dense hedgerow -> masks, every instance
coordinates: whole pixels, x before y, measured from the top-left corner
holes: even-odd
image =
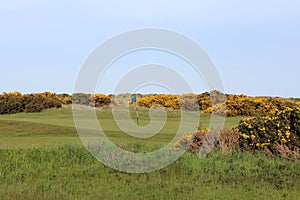
[[[230,95],[215,91],[198,94],[184,94],[180,95],[162,94],[144,95],[140,94],[136,94],[137,98],[137,105],[149,108],[153,106],[158,105],[168,108],[175,109],[180,109],[192,111],[200,111],[204,113],[231,116],[266,116],[288,108],[293,109],[300,108],[300,101],[297,99],[290,99],[267,97],[251,97],[244,95]],[[113,104],[118,105],[123,105],[134,104],[130,101],[132,94],[111,95],[76,93],[72,95],[64,94],[59,94],[59,95],[47,92],[37,94],[23,95],[17,92],[11,93],[4,93],[0,95],[1,113],[34,112],[47,108],[58,107],[64,104],[71,104],[71,103],[95,107],[101,107]]]
[[[62,106],[62,102],[60,98],[55,94],[48,92],[34,94],[30,94],[22,95],[21,93],[17,92],[11,92],[9,93],[4,93],[0,95],[0,114],[11,114],[23,112],[39,112],[43,110],[43,109],[54,108],[58,108]]]
[[[39,112],[45,109],[54,108],[59,108],[63,106],[61,105],[66,105],[74,103],[75,104],[85,105],[95,107],[101,107],[109,105],[112,103],[118,104],[108,96],[101,94],[91,94],[77,93],[72,96],[67,94],[58,94],[47,92],[32,94],[22,94],[19,92],[10,92],[8,93],[4,93],[0,94],[0,114],[11,114],[25,112]]]
[[[268,97],[251,97],[244,95],[225,95],[217,91],[213,91],[209,93],[208,92],[201,94],[194,94],[172,95],[168,94],[150,95],[144,97],[138,98],[137,102],[138,106],[151,107],[157,104],[162,106],[171,108],[175,109],[192,110],[199,110],[202,112],[211,114],[212,113],[220,115],[233,116],[250,116],[263,115],[263,116],[283,110],[286,108],[300,108],[300,102],[293,99],[288,99]]]
[[[47,92],[32,94],[22,94],[19,92],[11,92],[7,93],[3,92],[5,93],[0,94],[0,114],[10,114],[24,112],[39,112],[45,109],[52,108],[59,108],[63,105],[72,104],[72,103],[92,106],[95,107],[100,107],[111,104],[113,102],[110,97],[102,94],[93,94],[95,95],[79,93],[72,96],[67,94],[58,94]]]

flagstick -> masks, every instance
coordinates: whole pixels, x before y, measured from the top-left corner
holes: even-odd
[[[132,96],[134,97],[130,100],[135,104],[135,110],[137,121],[137,126],[139,126],[138,115],[137,101],[137,100],[136,96]]]
[[[137,120],[137,124],[139,127],[139,123],[138,116],[139,118],[138,114],[137,104],[137,102],[135,106]]]

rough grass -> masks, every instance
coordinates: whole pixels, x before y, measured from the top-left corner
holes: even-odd
[[[239,152],[224,155],[219,152],[213,152],[208,156],[201,159],[195,154],[187,153],[176,162],[166,168],[155,172],[140,174],[129,174],[116,171],[106,167],[92,157],[83,147],[69,146],[41,149],[21,149],[0,150],[0,199],[298,199],[300,189],[300,167],[299,163],[276,158],[271,158],[258,154],[253,155]],[[148,147],[144,146],[138,150],[144,150]]]

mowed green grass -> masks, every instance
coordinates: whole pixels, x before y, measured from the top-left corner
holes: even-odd
[[[64,108],[60,109],[52,109],[37,113],[24,113],[8,115],[0,115],[0,148],[17,148],[40,147],[59,146],[65,144],[76,144],[80,145],[81,143],[75,127],[71,108]],[[128,144],[138,143],[139,144],[166,144],[175,136],[180,122],[178,111],[168,111],[168,117],[164,126],[158,134],[151,138],[141,139],[134,138],[121,131],[113,119],[112,114],[109,109],[105,109],[102,111],[97,111],[99,123],[107,136],[110,140],[117,144],[123,143]],[[150,121],[147,109],[141,109],[140,111],[139,122],[141,126],[147,125]],[[226,119],[224,127],[227,128],[237,124],[243,117],[231,117]],[[200,125],[204,128],[208,127],[210,122],[210,115],[200,115]],[[131,112],[134,121],[134,112]]]

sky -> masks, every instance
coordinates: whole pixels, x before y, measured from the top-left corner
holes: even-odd
[[[23,93],[30,93],[48,91],[59,93],[72,93],[74,89],[74,84],[82,65],[92,51],[108,39],[121,33],[135,29],[151,27],[173,30],[185,35],[195,41],[203,48],[214,63],[223,81],[225,92],[237,94],[245,94],[253,96],[267,96],[300,97],[300,92],[298,88],[300,84],[300,0],[258,0],[246,1],[230,0],[226,1],[212,0],[203,1],[195,0],[184,1],[174,0],[161,0],[143,1],[139,0],[83,1],[62,1],[14,0],[6,1],[0,0],[0,65],[1,69],[0,92],[19,91]],[[120,59],[108,72],[98,87],[99,93],[111,93],[119,77],[129,72],[132,66],[152,62],[165,62],[186,76],[195,85],[198,80],[187,68],[185,63],[174,57],[161,52],[153,52],[148,51],[141,53],[136,53]],[[143,88],[142,92],[147,93],[159,92],[160,88],[150,87]],[[206,91],[205,84],[200,81],[197,92]]]

